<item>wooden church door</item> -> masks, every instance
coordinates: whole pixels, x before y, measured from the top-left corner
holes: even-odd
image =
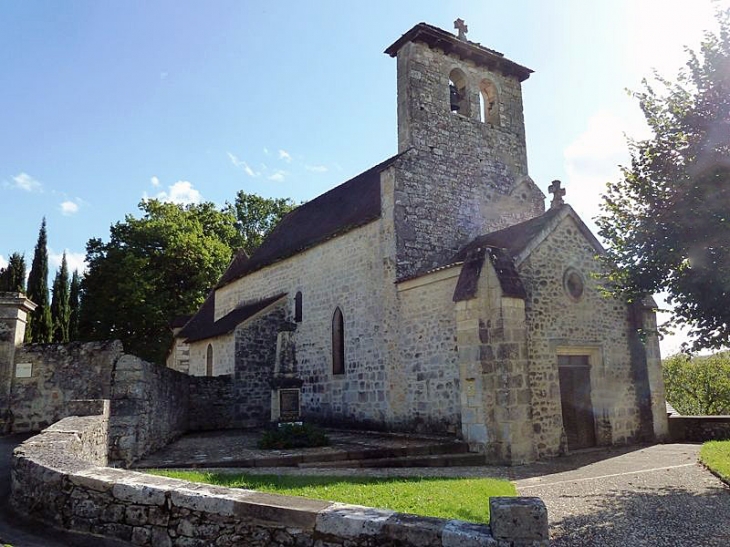
[[[563,423],[566,434],[569,449],[574,450],[596,446],[595,427],[591,397],[589,356],[585,355],[558,355],[559,378]]]

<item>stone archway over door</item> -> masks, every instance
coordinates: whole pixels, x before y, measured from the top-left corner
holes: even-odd
[[[596,446],[596,440],[594,414],[591,395],[589,355],[558,355],[558,365],[563,425],[567,437],[568,449],[573,450]]]

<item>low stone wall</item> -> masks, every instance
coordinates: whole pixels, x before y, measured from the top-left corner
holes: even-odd
[[[415,547],[548,546],[547,510],[539,498],[494,498],[490,500],[491,527],[458,521],[413,516],[369,508],[196,484],[96,465],[93,449],[84,447],[85,442],[95,446],[104,429],[102,417],[66,418],[40,435],[26,441],[14,452],[11,502],[16,510],[64,529],[120,539],[138,545],[160,547],[220,546],[245,545],[249,547]]]
[[[109,399],[112,373],[115,363],[123,353],[122,343],[118,341],[84,343],[29,345],[16,349],[9,408],[11,416],[9,429],[16,433],[38,431],[69,415],[68,408],[70,401],[78,399]]]
[[[117,360],[112,380],[110,420],[109,427],[109,459],[113,464],[127,466],[148,454],[164,446],[185,432],[188,426],[188,407],[189,395],[188,376],[166,367],[149,363],[130,355],[124,355]]]
[[[730,416],[669,416],[668,420],[669,424],[669,431],[670,439],[674,442],[703,442],[711,440],[723,440],[730,439]]]

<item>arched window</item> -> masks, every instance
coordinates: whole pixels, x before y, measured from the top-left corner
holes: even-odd
[[[213,376],[213,348],[211,344],[207,345],[206,358],[206,376]]]
[[[494,83],[486,79],[480,83],[480,102],[481,108],[480,110],[481,120],[496,126],[500,125],[499,100],[497,88]]]
[[[294,318],[295,322],[302,322],[302,292],[298,291],[295,296],[295,305]]]
[[[449,84],[450,112],[457,113],[469,117],[470,113],[469,104],[469,96],[467,84],[467,79],[464,73],[459,69],[453,69],[449,76]]]
[[[345,358],[344,335],[344,322],[343,315],[339,307],[335,309],[332,321],[332,370],[334,375],[340,375],[345,373]]]

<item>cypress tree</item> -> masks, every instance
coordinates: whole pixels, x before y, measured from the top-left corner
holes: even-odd
[[[16,252],[10,255],[7,268],[0,270],[0,292],[6,291],[11,292],[25,292],[25,283],[26,267],[24,255]]]
[[[30,315],[26,331],[26,341],[34,343],[47,343],[51,341],[52,323],[49,303],[48,280],[48,266],[47,243],[46,221],[44,216],[42,222],[34,252],[34,256],[29,274],[27,295],[37,306],[36,310]]]
[[[77,340],[79,336],[79,324],[80,296],[81,288],[80,277],[77,270],[75,270],[72,276],[69,294],[69,322],[68,335],[69,341]]]
[[[70,318],[69,299],[69,277],[67,263],[66,254],[64,251],[61,265],[56,274],[53,284],[53,291],[51,305],[52,327],[52,342],[68,343],[69,339],[69,322]]]

